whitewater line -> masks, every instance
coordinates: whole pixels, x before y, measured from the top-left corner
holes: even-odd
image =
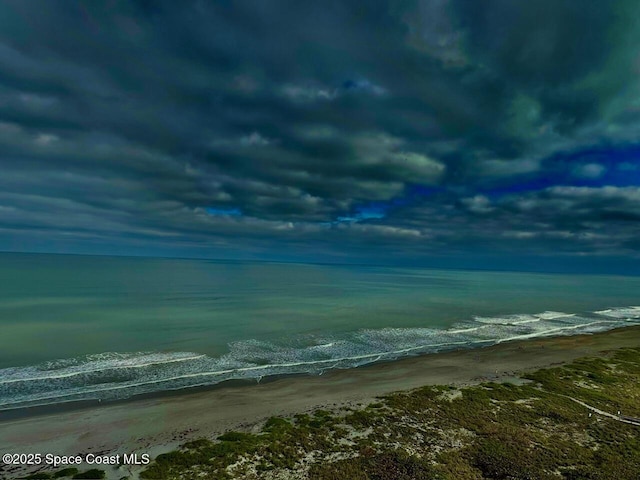
[[[4,380],[0,381],[0,385],[5,384],[32,381],[66,378],[81,375],[88,373],[101,372],[108,370],[114,370],[134,368],[143,368],[149,366],[180,362],[206,357],[203,353],[195,356],[178,358],[160,361],[146,362],[146,363],[131,365],[117,365],[106,367],[75,371],[69,373],[38,377],[34,377],[14,379]]]
[[[146,385],[157,384],[178,380],[201,377],[220,376],[229,374],[308,365],[318,365],[332,363],[334,367],[339,363],[346,360],[359,360],[374,358],[374,362],[383,358],[421,349],[453,345],[487,343],[497,344],[514,340],[547,336],[551,333],[567,330],[572,330],[597,324],[608,323],[620,323],[615,320],[599,320],[590,323],[561,327],[540,332],[498,339],[475,340],[471,342],[466,341],[421,345],[387,352],[366,354],[354,356],[301,362],[293,362],[276,364],[258,365],[206,372],[197,372],[160,379],[81,391],[46,397],[35,398],[31,400],[22,400],[23,402],[52,400],[67,397],[134,388]],[[15,401],[0,403],[0,407],[18,403]],[[206,385],[210,383],[201,383],[196,385],[189,385],[189,387]],[[172,389],[186,388],[183,386]],[[275,371],[272,375],[278,375]]]
[[[497,340],[496,343],[502,343],[505,341],[542,337],[546,336],[550,333],[567,330],[571,330],[590,326],[596,324],[608,323],[612,323],[616,324],[620,321],[612,320],[601,320],[588,323],[565,327],[560,327],[543,331],[520,335],[508,338]]]

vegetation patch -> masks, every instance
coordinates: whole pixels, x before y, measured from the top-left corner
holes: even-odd
[[[58,471],[53,474],[53,478],[59,478],[72,477],[80,472],[79,471],[78,469],[74,467],[68,467],[70,468],[65,468]]]
[[[75,474],[72,478],[75,479],[94,480],[98,480],[105,479],[106,475],[104,470],[96,469],[91,469],[86,471]]]

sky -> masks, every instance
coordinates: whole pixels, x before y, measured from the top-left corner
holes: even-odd
[[[419,0],[381,1],[219,0],[145,1],[4,0],[0,5],[0,251],[15,251],[478,267],[640,271],[640,3],[635,0]]]

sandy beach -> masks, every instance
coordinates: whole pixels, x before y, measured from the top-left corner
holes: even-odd
[[[480,349],[466,350],[420,356],[348,370],[332,371],[320,376],[301,376],[282,378],[264,383],[242,386],[224,386],[204,391],[188,391],[178,394],[75,409],[54,413],[40,413],[20,418],[0,418],[0,452],[70,455],[92,453],[148,453],[152,456],[173,449],[188,439],[214,436],[228,429],[251,430],[257,428],[263,420],[271,416],[285,416],[320,408],[330,409],[367,402],[380,395],[425,385],[444,384],[467,385],[489,380],[507,381],[516,378],[518,373],[568,362],[580,357],[598,354],[615,348],[640,346],[640,327],[628,327],[597,334],[515,341]],[[129,474],[124,470],[109,475]],[[15,475],[16,471],[3,473]]]

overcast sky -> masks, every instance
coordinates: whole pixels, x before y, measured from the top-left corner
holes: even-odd
[[[636,0],[548,0],[280,1],[142,1],[4,0],[0,7],[0,250],[389,263],[511,267],[540,264],[637,267],[640,250],[640,3]]]

